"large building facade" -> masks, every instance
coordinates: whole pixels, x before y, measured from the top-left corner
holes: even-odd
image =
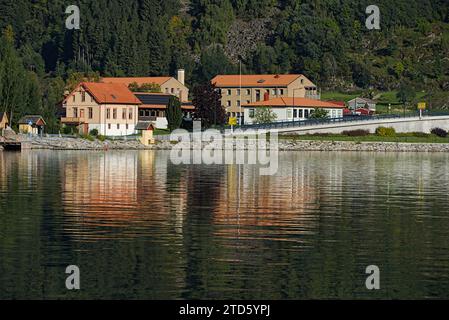
[[[121,77],[111,78],[106,77],[101,79],[101,82],[105,83],[109,83],[122,84],[128,87],[134,83],[140,86],[147,84],[155,84],[161,87],[161,93],[173,95],[178,97],[181,102],[187,102],[189,98],[189,90],[185,84],[185,71],[181,69],[177,71],[177,78],[171,77]]]
[[[141,103],[127,87],[121,84],[107,83],[92,83],[86,82],[81,84],[66,97],[63,102],[63,107],[66,112],[66,116],[60,119],[64,125],[76,127],[80,133],[88,134],[92,129],[97,129],[100,134],[107,136],[122,136],[136,133],[135,127],[138,121],[138,109]]]
[[[243,105],[249,104],[280,97],[293,97],[315,99],[321,99],[316,85],[306,77],[300,74],[289,74],[285,75],[219,75],[210,81],[221,90],[222,98],[222,104],[226,109],[228,116],[232,117],[243,118],[244,114]]]

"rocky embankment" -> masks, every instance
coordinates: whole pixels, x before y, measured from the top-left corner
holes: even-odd
[[[449,152],[449,144],[431,144],[409,143],[371,142],[347,142],[325,141],[314,141],[296,140],[280,139],[277,147],[281,151],[344,151],[367,152]],[[109,150],[170,150],[174,146],[174,142],[164,141],[157,141],[155,145],[145,146],[136,140],[117,140],[113,141],[109,140],[103,142],[98,140],[92,141],[83,139],[51,137],[34,137],[32,138],[27,138],[22,147],[24,149],[39,149],[62,150],[96,150],[100,151]],[[236,147],[234,142],[234,148],[242,149],[240,147]],[[207,143],[203,143],[203,147],[207,145]]]

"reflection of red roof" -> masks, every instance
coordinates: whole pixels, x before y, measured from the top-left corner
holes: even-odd
[[[261,101],[253,103],[243,105],[243,107],[261,107],[265,106],[274,107],[301,107],[324,108],[336,108],[343,109],[344,107],[333,103],[317,100],[305,98],[281,97],[265,101]]]

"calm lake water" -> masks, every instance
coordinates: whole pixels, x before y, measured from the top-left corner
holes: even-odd
[[[169,162],[169,152],[74,152],[31,151],[20,153],[0,152],[0,299],[120,298],[139,299],[235,299],[382,298],[449,298],[449,154],[412,154],[336,153],[289,152],[280,154],[278,174],[271,176],[260,176],[256,165],[175,166]],[[76,264],[81,269],[81,290],[73,293],[65,289],[65,267]],[[368,291],[365,286],[367,265],[378,265],[381,272],[381,291]]]

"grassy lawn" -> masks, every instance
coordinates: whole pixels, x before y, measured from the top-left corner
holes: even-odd
[[[167,129],[155,129],[153,133],[155,136],[160,135],[169,135],[170,133],[171,132]]]
[[[398,134],[394,137],[384,137],[376,135],[371,135],[359,137],[353,137],[344,135],[333,134],[329,135],[310,135],[290,136],[284,135],[280,136],[280,140],[291,140],[314,141],[342,141],[365,142],[384,142],[407,143],[449,143],[449,137],[443,138],[430,134],[425,136],[409,134]]]

